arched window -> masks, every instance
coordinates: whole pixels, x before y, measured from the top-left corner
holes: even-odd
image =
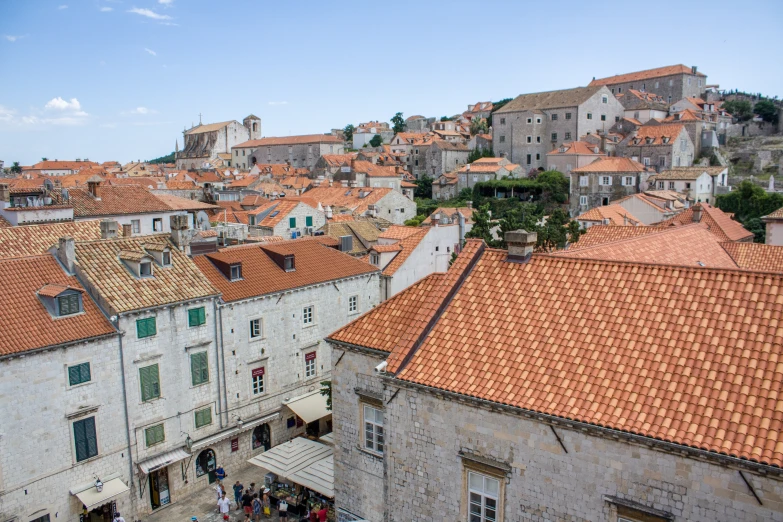
[[[271,448],[271,440],[270,429],[268,424],[264,424],[255,428],[252,434],[252,449],[254,450],[263,447],[265,452]]]
[[[196,463],[196,476],[199,477],[216,470],[216,457],[214,451],[211,449],[205,449],[199,453]]]
[[[253,132],[257,132],[258,128],[258,124],[254,122],[252,126],[252,128]]]

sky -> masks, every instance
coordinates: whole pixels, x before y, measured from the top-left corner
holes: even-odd
[[[94,161],[151,159],[171,152],[185,127],[202,122],[240,121],[251,112],[262,119],[263,136],[321,133],[370,120],[387,121],[397,112],[435,116],[461,114],[471,102],[493,101],[525,93],[584,86],[592,79],[672,64],[695,65],[720,87],[783,96],[783,68],[780,64],[783,1],[744,0],[741,13],[750,25],[735,31],[736,2],[662,1],[634,13],[630,5],[585,2],[459,1],[332,2],[243,0],[0,0],[0,160],[28,165],[41,160],[87,158]]]

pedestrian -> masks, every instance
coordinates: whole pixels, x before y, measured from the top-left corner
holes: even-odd
[[[321,522],[326,522],[327,520],[327,516],[328,512],[326,504],[321,504],[321,508],[318,512],[318,521]]]
[[[271,504],[269,496],[269,489],[265,489],[262,498],[263,510],[265,518],[271,518]]]
[[[224,480],[226,476],[226,474],[222,466],[219,466],[215,472],[216,478],[220,481]]]
[[[256,493],[255,486],[255,482],[251,483],[249,489],[248,487],[247,491],[251,496],[255,494]]]
[[[318,504],[314,504],[311,509],[310,511],[309,518],[309,522],[318,522],[318,514],[317,512],[318,508]]]
[[[242,506],[245,514],[252,514],[252,505],[253,497],[250,493],[246,491],[242,497]]]
[[[216,500],[220,500],[221,497],[223,492],[223,488],[221,482],[217,481],[214,488],[216,493]]]
[[[286,501],[286,497],[283,497],[278,504],[278,514],[280,519],[283,520],[287,520],[288,516],[288,504]]]
[[[225,521],[229,520],[230,500],[226,498],[225,492],[223,493],[220,500],[217,502],[219,511],[222,515],[223,520]]]
[[[255,493],[253,497],[253,505],[252,503],[254,517],[253,518],[254,522],[260,522],[263,505],[262,501],[259,497],[259,493]]]
[[[244,487],[238,479],[233,486],[233,492],[237,510],[241,509],[241,503],[242,495]]]
[[[119,512],[116,512],[113,519],[113,522],[125,522],[125,520],[121,515]]]

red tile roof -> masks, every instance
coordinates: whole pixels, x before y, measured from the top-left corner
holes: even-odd
[[[19,257],[28,256],[46,253],[52,246],[57,246],[61,237],[70,237],[78,241],[101,239],[100,220],[86,220],[88,221],[68,222],[51,224],[29,225],[0,228],[0,258]]]
[[[56,205],[66,203],[73,206],[75,218],[110,216],[128,214],[137,214],[161,212],[172,212],[171,208],[143,187],[133,185],[125,186],[107,186],[103,183],[99,187],[100,200],[94,198],[86,188],[74,188],[68,189],[69,198],[67,202],[63,202],[61,190],[52,190],[52,197]]]
[[[600,151],[598,146],[593,144],[580,141],[575,141],[570,143],[566,143],[548,153],[552,155],[574,155],[578,154],[585,155],[592,155],[605,156],[605,153]]]
[[[692,74],[692,68],[681,64],[679,65],[667,66],[630,73],[622,74],[604,78],[592,80],[589,85],[608,85],[646,80],[680,74]],[[696,72],[697,76],[706,77],[706,75],[700,72]]]
[[[750,270],[759,271],[783,272],[783,246],[776,246],[758,243],[736,242],[722,242],[721,245],[732,258],[739,267]]]
[[[644,125],[638,128],[635,137],[630,139],[629,145],[637,140],[641,143],[647,145],[666,145],[673,146],[677,137],[684,131],[684,126],[677,124],[667,124],[665,125]],[[647,144],[647,138],[651,138],[652,142]],[[668,138],[668,143],[664,143],[664,138]]]
[[[370,204],[374,204],[394,190],[390,188],[355,188],[351,189],[343,187],[322,187],[313,188],[306,192],[306,196],[317,203],[321,203],[323,207],[329,206],[350,209],[353,213],[362,214],[367,211]],[[361,198],[361,194],[367,195]]]
[[[764,215],[762,219],[766,219],[775,220],[783,219],[783,207],[782,207],[765,216]]]
[[[186,210],[190,211],[207,210],[217,210],[221,207],[212,204],[206,203],[196,200],[184,198],[172,195],[157,194],[154,196],[174,210]]]
[[[634,225],[642,223],[639,219],[634,216],[619,204],[613,204],[605,206],[601,206],[591,209],[575,218],[578,221],[603,222],[604,218],[610,220],[609,224],[618,226],[623,225]]]
[[[3,311],[0,315],[0,356],[8,355],[112,334],[116,332],[108,320],[82,288],[75,276],[67,276],[52,255],[38,255],[28,257],[0,260],[0,270],[3,274],[3,283],[0,287],[0,300],[4,303]],[[51,316],[37,295],[40,290],[43,295],[55,296],[67,288],[82,291],[84,313],[55,318]],[[56,287],[61,290],[55,293]]]
[[[418,228],[416,232],[395,243],[393,246],[398,247],[400,251],[383,269],[383,274],[389,276],[394,275],[415,250],[430,230],[427,228]],[[376,244],[374,249],[383,248],[385,246]],[[379,238],[385,237],[384,234],[379,235]],[[380,252],[383,250],[377,250]]]
[[[36,163],[30,168],[36,170],[70,170],[77,171],[85,167],[100,167],[100,164],[89,161],[68,161],[49,160]]]
[[[658,233],[667,230],[669,227],[647,226],[634,226],[630,225],[626,226],[610,226],[596,225],[590,227],[580,235],[579,240],[568,247],[568,251],[573,251],[613,242]]]
[[[573,173],[601,173],[605,172],[610,173],[643,172],[650,170],[640,163],[630,158],[620,157],[608,157],[598,159],[585,166],[572,169]]]
[[[735,221],[728,215],[717,208],[705,203],[701,203],[703,211],[702,213],[701,222],[708,226],[708,229],[721,240],[726,241],[735,241],[752,240],[753,234],[746,229],[739,223]],[[661,226],[679,226],[693,222],[693,206],[672,218],[657,224]]]

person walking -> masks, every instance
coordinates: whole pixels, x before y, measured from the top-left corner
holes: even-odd
[[[113,522],[126,522],[119,512],[116,512],[113,519]]]
[[[223,493],[220,499],[217,504],[218,504],[219,513],[222,514],[223,521],[228,521],[229,519],[230,504],[230,500],[226,498],[225,492]]]
[[[326,522],[327,520],[327,516],[328,512],[326,504],[323,504],[318,512],[318,521],[321,522]]]
[[[318,514],[317,512],[318,508],[318,504],[314,504],[311,509],[309,515],[309,521],[307,522],[318,522]]]
[[[242,505],[244,513],[248,515],[252,513],[252,507],[253,497],[250,493],[246,491],[242,497]]]
[[[238,479],[233,486],[233,492],[237,510],[241,509],[241,505],[242,495],[244,487]]]
[[[288,504],[286,501],[286,497],[283,497],[278,504],[278,511],[279,519],[283,520],[287,520],[288,516]]]
[[[265,488],[262,499],[263,511],[264,515],[267,519],[271,518],[271,504],[269,496],[269,490]]]
[[[259,497],[259,493],[255,493],[253,497],[253,501],[252,505],[253,511],[253,518],[254,522],[260,522],[263,505],[262,501]]]

